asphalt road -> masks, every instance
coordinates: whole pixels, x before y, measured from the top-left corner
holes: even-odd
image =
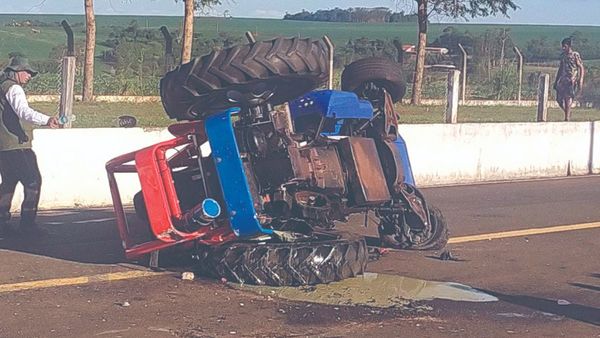
[[[42,211],[39,220],[49,232],[48,236],[32,239],[13,237],[0,239],[0,337],[92,337],[148,337],[297,336],[442,337],[452,336],[463,337],[600,337],[600,222],[600,177],[580,177],[564,179],[435,188],[423,190],[428,200],[442,210],[451,228],[451,243],[447,247],[456,261],[439,260],[440,252],[390,251],[368,265],[368,272],[410,277],[431,281],[457,282],[479,289],[498,298],[496,302],[476,303],[439,300],[414,302],[411,306],[382,309],[359,305],[336,306],[286,300],[273,296],[236,289],[219,282],[198,278],[193,281],[180,280],[181,267],[162,273],[149,272],[141,266],[124,262],[111,209]],[[340,227],[372,236],[376,235],[376,228],[356,224]],[[525,230],[520,233],[505,233],[513,230]],[[472,235],[486,235],[481,238],[467,237]]]

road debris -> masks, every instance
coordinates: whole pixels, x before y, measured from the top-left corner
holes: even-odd
[[[184,280],[193,281],[195,278],[195,276],[193,272],[183,272],[181,276],[181,279]]]
[[[375,247],[369,246],[368,249],[368,260],[371,261],[376,261],[380,259],[383,256],[389,253],[390,251],[389,249],[381,247]]]
[[[444,250],[440,255],[440,260],[445,260],[443,261],[452,260],[456,260],[456,259],[449,250]]]
[[[433,258],[438,260],[447,261],[463,262],[466,261],[466,260],[458,258],[458,257],[449,250],[443,250],[445,251],[441,252],[439,256],[426,256],[429,258]]]

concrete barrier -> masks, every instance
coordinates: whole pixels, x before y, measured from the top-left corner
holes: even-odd
[[[483,124],[457,124],[399,125],[399,131],[407,143],[416,182],[420,186],[429,186],[505,180],[582,175],[600,172],[600,157],[598,141],[600,137],[596,122],[557,123],[505,123]]]
[[[157,103],[161,101],[160,96],[126,96],[104,95],[94,95],[93,99],[95,102],[116,103]],[[39,102],[49,102],[51,103],[60,101],[60,95],[28,95],[28,102],[32,103]],[[82,101],[82,95],[74,95],[74,100],[78,102]]]
[[[469,106],[473,107],[492,106],[526,107],[535,107],[539,104],[537,100],[524,100],[520,101],[512,100],[464,100],[466,101],[461,101],[460,106]],[[127,96],[105,95],[97,95],[93,97],[95,102],[116,103],[157,103],[161,100],[160,96]],[[41,102],[59,102],[61,96],[57,95],[28,95],[28,100],[30,103]],[[421,105],[443,106],[447,103],[446,99],[423,99]],[[558,108],[558,103],[551,99],[548,103],[548,108]],[[80,102],[81,100],[81,95],[75,95],[74,100]],[[406,105],[410,103],[410,99],[406,99],[403,101]],[[576,102],[572,106],[580,106],[580,103]]]
[[[532,178],[554,177],[600,173],[600,136],[597,122],[556,122],[549,123],[434,124],[412,125],[399,125],[399,131],[407,143],[417,184],[421,186],[430,186]],[[57,130],[39,129],[34,132],[34,146],[43,178],[40,208],[107,206],[112,204],[104,163],[119,155],[171,138],[166,129],[132,129],[104,128],[99,129],[65,129]],[[124,202],[130,202],[134,193],[139,190],[139,181],[136,174],[117,174]],[[22,198],[22,189],[19,185],[14,204],[16,209]]]
[[[524,100],[520,101],[512,100],[466,100],[460,102],[460,106],[477,107],[492,107],[490,106],[499,107],[537,107],[539,101],[535,100]],[[423,99],[421,102],[422,105],[429,106],[442,106],[446,104],[446,100],[442,99]],[[548,100],[548,108],[560,108],[557,102],[553,100]],[[573,105],[575,108],[581,106],[580,102],[574,102]],[[409,104],[411,100],[403,100],[404,104]]]

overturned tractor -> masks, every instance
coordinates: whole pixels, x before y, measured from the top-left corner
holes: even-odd
[[[378,220],[378,228],[382,244],[395,248],[424,250],[441,248],[448,242],[447,226],[440,211],[427,203],[415,185],[406,146],[396,129],[397,119],[392,106],[405,94],[405,85],[399,66],[385,58],[366,58],[348,65],[342,75],[342,90],[315,90],[328,78],[327,51],[323,41],[295,38],[278,38],[273,40],[251,43],[217,51],[180,66],[161,80],[160,89],[164,109],[171,118],[182,121],[168,128],[175,138],[110,160],[107,167],[119,230],[127,258],[134,258],[177,245],[184,247],[197,259],[197,267],[205,274],[239,282],[275,285],[299,285],[331,282],[363,273],[367,262],[367,248],[363,237],[335,231],[335,222],[346,222],[351,214],[372,212]],[[137,172],[142,188],[133,201],[137,215],[145,221],[151,232],[151,239],[138,240],[127,223],[115,177],[118,172]]]

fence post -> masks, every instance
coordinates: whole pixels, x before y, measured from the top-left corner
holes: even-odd
[[[171,35],[166,26],[160,26],[160,30],[163,35],[165,41],[164,62],[164,72],[165,74],[170,71],[174,68],[174,63],[173,44],[173,40]]]
[[[466,98],[467,76],[467,61],[468,55],[466,51],[460,43],[458,45],[459,49],[460,48],[462,56],[462,69],[461,67],[462,75],[462,76],[461,99],[464,105]]]
[[[323,39],[327,46],[329,55],[329,74],[328,85],[328,89],[333,89],[333,73],[334,71],[333,67],[334,49],[334,45],[330,39],[326,34],[324,37],[323,35]]]
[[[445,123],[457,123],[457,118],[459,99],[460,77],[461,72],[457,70],[451,70],[448,74],[447,98],[447,102],[445,116]]]
[[[256,39],[254,35],[251,31],[246,31],[245,33],[246,39],[247,39],[249,43],[256,43]]]
[[[72,128],[72,115],[74,95],[75,76],[76,68],[76,60],[74,48],[74,38],[72,30],[70,26],[66,20],[62,20],[61,24],[67,35],[67,54],[62,60],[61,71],[62,69],[61,78],[61,93],[59,107],[59,119],[61,122],[61,128]]]
[[[397,50],[397,63],[401,64],[402,66],[404,63],[404,51],[402,47],[402,43],[398,39],[394,39],[393,42],[394,45]]]
[[[62,125],[63,128],[71,128],[72,124],[72,116],[74,92],[76,65],[76,56],[67,56],[63,57],[62,64],[61,94],[60,101],[59,114],[60,120],[65,122]]]
[[[517,46],[514,46],[514,50],[518,57],[517,71],[518,73],[518,91],[517,98],[518,102],[521,102],[522,96],[522,88],[523,68],[523,63],[524,61],[523,56],[521,52]]]
[[[547,122],[547,112],[549,92],[549,86],[550,78],[549,74],[542,74],[539,79],[538,92],[538,103],[537,118],[537,122]]]

